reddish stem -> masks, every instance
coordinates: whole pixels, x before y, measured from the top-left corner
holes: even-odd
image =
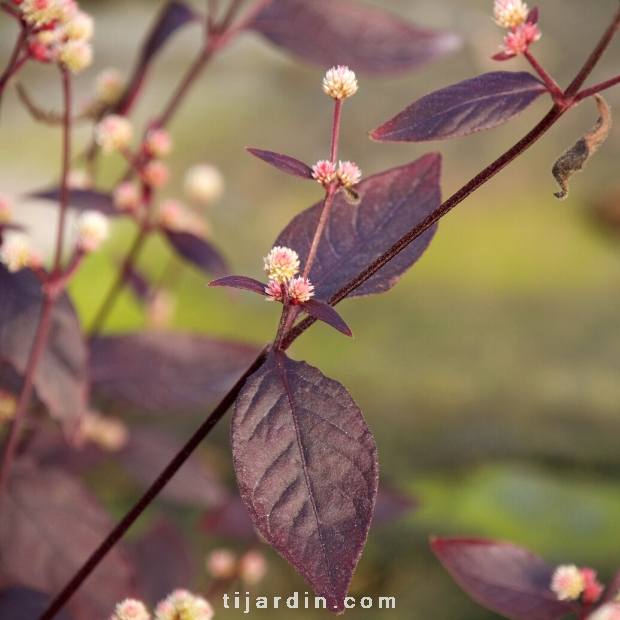
[[[18,61],[19,54],[27,35],[26,29],[22,27],[6,67],[0,79],[0,95],[9,79],[21,68],[28,58],[27,54]]]
[[[340,119],[341,113],[342,101],[336,98],[335,102],[333,124],[332,130],[331,147],[330,161],[335,164],[337,155],[339,135]]]
[[[620,82],[620,75],[605,81],[583,90],[578,93],[575,97],[573,101],[577,103],[590,96],[614,86]]]
[[[335,182],[333,182],[326,186],[326,194],[320,216],[317,225],[309,252],[306,260],[302,274],[302,277],[307,278],[317,253],[319,242],[326,224],[335,193],[338,187]]]
[[[556,103],[563,101],[564,97],[564,93],[558,84],[531,53],[529,50],[525,50],[524,55],[549,89],[553,98]]]

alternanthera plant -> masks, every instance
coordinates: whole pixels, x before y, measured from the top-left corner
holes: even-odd
[[[58,185],[32,194],[60,207],[55,247],[51,260],[30,247],[9,198],[0,199],[0,412],[6,419],[0,483],[0,615],[37,619],[148,618],[152,607],[158,620],[210,618],[213,609],[205,599],[170,583],[172,594],[153,594],[153,548],[164,575],[175,538],[166,525],[153,527],[129,554],[120,539],[159,494],[224,510],[234,502],[230,492],[207,478],[191,454],[233,405],[231,443],[239,491],[256,530],[297,570],[334,614],[346,611],[348,587],[366,541],[378,495],[378,457],[372,433],[347,389],[305,361],[295,361],[286,351],[317,319],[352,337],[351,331],[334,306],[344,299],[386,292],[420,257],[435,235],[438,220],[520,155],[569,110],[588,97],[595,101],[600,119],[550,167],[565,199],[571,174],[581,170],[609,132],[611,113],[600,93],[620,82],[620,76],[582,88],[620,27],[618,10],[569,85],[561,88],[530,50],[544,31],[545,14],[519,0],[496,0],[492,18],[506,33],[500,52],[488,54],[502,64],[522,55],[533,71],[497,71],[473,77],[422,97],[369,134],[376,141],[424,142],[463,136],[511,121],[539,97],[550,97],[551,109],[526,135],[445,201],[440,194],[441,156],[435,152],[363,179],[355,163],[338,159],[339,122],[349,96],[363,97],[363,75],[387,76],[412,70],[456,50],[460,38],[454,33],[424,30],[380,10],[343,0],[275,0],[208,2],[201,12],[177,0],[165,4],[139,52],[129,79],[107,69],[97,77],[93,99],[77,113],[73,100],[74,75],[91,63],[93,20],[72,0],[13,0],[0,6],[17,28],[15,43],[0,78],[0,96],[11,87],[37,121],[58,125],[62,135]],[[230,273],[225,258],[208,238],[204,220],[189,207],[214,203],[222,188],[218,170],[203,162],[189,169],[185,182],[187,203],[157,195],[170,176],[165,162],[174,144],[166,126],[213,57],[240,36],[253,30],[295,57],[321,67],[323,91],[333,100],[332,140],[312,163],[254,147],[248,152],[283,172],[321,186],[324,197],[292,220],[263,252],[264,281]],[[506,543],[468,539],[432,539],[432,549],[471,597],[512,619],[547,620],[573,612],[597,620],[619,617],[615,582],[604,596],[593,571],[568,565],[554,569],[525,550]],[[137,265],[143,246],[157,234],[175,257],[211,274],[210,286],[240,288],[262,295],[282,312],[277,332],[261,351],[251,345],[165,330],[110,336],[101,331],[122,290],[129,287],[155,325],[164,325],[172,282],[151,282]],[[91,325],[82,327],[66,290],[68,282],[107,236],[107,217],[126,217],[134,223],[135,236]],[[91,457],[99,460],[103,449],[119,454],[125,468],[149,488],[115,528],[79,476],[85,466],[70,449],[87,441],[98,445]],[[171,36],[196,22],[204,29],[203,44],[161,107],[138,133],[130,118],[158,52]],[[218,403],[183,447],[163,435],[128,425],[124,417],[101,414],[106,402],[158,414],[200,406],[218,399]],[[210,558],[209,569],[223,588],[239,579],[249,582],[264,574],[263,559],[251,549],[238,558],[224,551]],[[33,61],[58,72],[64,108],[58,114],[32,99],[20,71]],[[97,178],[98,165],[105,154],[125,158],[126,170],[112,187],[102,187]],[[92,140],[76,153],[71,136],[77,121],[92,123]],[[80,211],[71,249],[63,247],[68,209]]]

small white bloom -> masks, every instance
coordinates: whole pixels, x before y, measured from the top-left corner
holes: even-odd
[[[529,11],[527,5],[521,0],[495,0],[493,15],[495,23],[500,27],[509,28],[514,28],[524,23],[527,17]]]
[[[102,243],[106,240],[109,234],[109,226],[108,219],[102,213],[92,210],[82,212],[78,218],[76,224],[76,230],[77,236],[76,243],[76,247],[86,253],[91,253],[97,251]]]
[[[122,76],[118,70],[112,68],[108,68],[98,74],[95,80],[95,92],[97,99],[107,105],[111,105],[119,101],[123,91],[123,80]]]
[[[151,617],[145,606],[141,601],[133,599],[126,599],[116,605],[115,612],[110,618],[110,620],[150,620]]]
[[[553,573],[550,589],[556,593],[558,600],[578,600],[585,587],[585,580],[581,571],[574,565],[559,565]]]
[[[594,612],[587,616],[587,620],[620,620],[620,605],[616,602],[607,602],[598,607]]]
[[[92,63],[93,55],[92,46],[86,41],[82,39],[69,39],[60,48],[59,60],[74,74],[80,72]]]
[[[78,11],[64,24],[64,31],[66,36],[70,39],[89,41],[91,40],[94,32],[94,20],[90,15],[82,11]]]
[[[207,206],[217,201],[221,197],[224,187],[224,181],[223,176],[218,168],[210,164],[203,163],[192,166],[187,172],[184,179],[184,191],[187,197],[194,205]]]
[[[358,86],[355,73],[345,66],[341,65],[328,70],[323,80],[322,87],[323,91],[329,96],[338,100],[343,100],[353,95],[357,91]]]
[[[98,123],[95,129],[95,136],[97,144],[106,152],[109,153],[127,148],[133,139],[133,130],[131,122],[125,117],[117,115],[108,115]]]
[[[286,247],[276,246],[270,252],[264,259],[264,270],[267,274],[269,279],[281,283],[286,282],[292,278],[299,270],[300,263],[298,255],[294,250]]]
[[[4,264],[9,272],[14,273],[28,267],[33,266],[33,262],[37,262],[38,259],[34,260],[34,254],[26,238],[20,235],[14,235],[6,238],[0,247],[0,262]]]
[[[211,620],[214,614],[213,609],[207,600],[201,597],[191,594],[188,590],[177,589],[163,601],[159,603],[155,611],[155,616],[156,620]]]

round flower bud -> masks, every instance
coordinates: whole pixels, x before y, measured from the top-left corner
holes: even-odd
[[[218,168],[210,164],[198,164],[193,166],[187,171],[184,181],[184,191],[189,201],[195,205],[206,206],[210,205],[219,199],[223,192],[224,184],[223,176]]]
[[[110,618],[110,620],[150,620],[151,616],[145,606],[141,601],[133,599],[126,599],[115,606],[115,613]]]
[[[159,128],[157,129],[153,129],[148,132],[143,144],[143,151],[146,155],[159,158],[168,155],[172,149],[172,141],[168,132],[163,129]]]
[[[87,67],[92,63],[93,54],[92,47],[89,43],[81,39],[70,39],[60,47],[59,59],[73,74],[78,73]]]
[[[115,207],[120,211],[133,212],[141,206],[142,198],[140,189],[134,182],[126,181],[119,184],[115,189],[113,193],[113,199]]]
[[[22,236],[16,234],[5,239],[0,248],[0,262],[5,265],[9,272],[14,273],[26,268],[39,266],[41,261],[40,255],[32,250],[27,240]]]
[[[155,613],[155,620],[209,620],[213,617],[214,613],[213,609],[207,600],[201,597],[191,594],[188,590],[177,589],[163,601],[158,604]]]
[[[12,203],[10,199],[6,196],[0,195],[0,225],[6,224],[10,221],[12,214]]]
[[[106,240],[109,234],[109,227],[108,218],[98,211],[89,210],[81,213],[76,222],[76,248],[86,253],[91,253],[97,251],[102,243]]]
[[[337,100],[343,100],[351,96],[357,91],[358,87],[355,73],[345,66],[340,65],[327,71],[322,83],[322,89],[327,95]]]
[[[536,24],[525,23],[516,28],[505,36],[502,51],[507,57],[519,55],[528,50],[530,44],[540,39],[541,33]]]
[[[0,388],[0,423],[8,422],[13,418],[16,411],[17,410],[18,400],[17,396],[11,392],[1,387]]]
[[[580,571],[584,579],[584,588],[581,597],[582,602],[585,604],[591,604],[596,602],[600,597],[605,587],[596,579],[597,572],[591,568],[582,568]]]
[[[260,582],[267,572],[267,564],[263,555],[261,552],[254,550],[250,550],[243,555],[239,561],[239,574],[241,578],[250,585],[254,585]]]
[[[346,161],[344,162],[339,162],[338,169],[336,174],[341,185],[345,187],[350,187],[358,183],[361,178],[361,170],[352,162]]]
[[[123,78],[119,71],[112,68],[108,68],[98,74],[95,80],[95,93],[98,100],[107,105],[111,105],[118,102],[123,92]]]
[[[286,282],[292,278],[299,270],[300,262],[297,253],[293,250],[287,247],[275,246],[264,259],[264,270],[267,274],[269,279],[281,283]]]
[[[147,185],[155,188],[160,187],[166,184],[169,178],[169,171],[167,166],[162,162],[158,160],[151,160],[144,166],[141,172],[141,177],[144,183]]]
[[[289,282],[288,287],[289,296],[294,303],[306,302],[315,294],[313,293],[314,286],[310,284],[309,280],[300,276],[295,278],[294,278]]]
[[[493,12],[493,17],[496,24],[501,27],[506,28],[514,28],[524,23],[527,17],[529,11],[527,5],[521,0],[495,0]]]
[[[237,561],[235,555],[227,549],[216,549],[209,554],[206,561],[206,567],[209,574],[217,579],[228,579],[234,576],[236,572],[236,567]]]
[[[87,41],[91,41],[94,31],[94,20],[90,15],[82,11],[78,11],[64,24],[64,31],[66,36],[70,39]]]
[[[62,17],[61,9],[58,0],[25,0],[19,5],[24,19],[30,26],[40,27],[50,23]]]
[[[109,153],[127,148],[133,139],[133,130],[131,122],[125,117],[117,115],[108,115],[98,123],[95,129],[95,138],[97,143],[105,152]]]
[[[587,620],[620,620],[620,605],[616,602],[608,602],[603,604],[599,607],[592,613],[587,616]]]
[[[574,565],[559,565],[553,573],[550,589],[556,593],[558,600],[578,600],[585,587],[585,580],[581,571]]]
[[[329,184],[336,177],[336,169],[333,162],[326,160],[319,160],[312,168],[312,176],[321,184],[325,186]]]
[[[283,301],[282,289],[282,285],[278,281],[272,280],[264,290],[267,294],[266,301]]]

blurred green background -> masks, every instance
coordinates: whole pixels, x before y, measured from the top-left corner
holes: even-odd
[[[620,564],[620,410],[620,239],[602,230],[590,215],[617,182],[620,130],[617,126],[582,174],[573,177],[569,199],[557,202],[550,170],[555,158],[597,120],[595,104],[588,100],[568,114],[527,153],[445,217],[429,250],[393,290],[385,295],[342,303],[338,309],[356,334],[353,342],[318,324],[290,350],[346,386],[360,406],[377,440],[382,480],[418,499],[421,507],[400,522],[372,533],[351,586],[351,596],[396,596],[397,609],[347,611],[347,618],[481,618],[493,616],[464,596],[428,550],[428,535],[463,535],[508,539],[556,562],[591,565],[608,584]],[[263,257],[289,218],[321,198],[320,186],[285,176],[245,153],[246,145],[282,152],[311,163],[328,155],[332,106],[319,87],[325,69],[299,64],[251,33],[218,56],[199,80],[170,126],[176,149],[169,160],[173,178],[160,197],[180,197],[183,173],[192,164],[204,160],[218,165],[226,178],[226,193],[208,214],[214,241],[230,260],[233,272],[260,278]],[[492,0],[389,0],[373,3],[426,27],[454,29],[464,38],[462,51],[416,73],[384,80],[360,76],[358,93],[344,105],[340,157],[356,161],[366,176],[412,160],[433,149],[444,156],[443,192],[446,197],[513,144],[539,120],[550,105],[544,96],[511,124],[455,141],[427,144],[374,144],[366,133],[427,92],[490,70],[529,70],[522,57],[500,65],[489,60],[500,44],[503,33],[491,20]],[[205,276],[189,267],[181,272],[173,327],[262,343],[272,338],[279,318],[275,308],[256,296],[207,290]],[[9,90],[4,98],[0,120],[0,192],[15,195],[51,184],[59,173],[59,130],[34,123]],[[532,50],[561,86],[567,85],[617,8],[614,0],[541,0],[542,39]],[[75,80],[78,99],[89,96],[95,74],[112,65],[128,74],[140,41],[162,2],[82,2],[96,18],[95,64]],[[158,112],[200,44],[200,28],[194,25],[175,37],[156,61],[134,117],[139,124]],[[118,223],[104,251],[87,262],[70,289],[82,319],[89,324],[133,232],[128,223]],[[59,77],[53,67],[28,67],[23,79],[34,99],[47,108],[60,109]],[[274,552],[268,551],[270,573],[253,594],[273,596],[308,588]],[[28,223],[40,248],[50,243],[54,211],[47,205],[23,205],[15,218]],[[144,328],[145,314],[127,293],[106,326],[110,333]],[[140,258],[140,267],[156,280],[167,266],[170,251],[154,239]],[[232,480],[226,418],[211,438],[222,472]],[[620,42],[614,42],[588,83],[601,81],[618,73]],[[123,168],[119,157],[111,155],[103,162],[100,187],[107,188]],[[8,18],[0,20],[0,55],[5,59],[16,34]],[[271,610],[251,612],[264,617],[327,617],[327,612]],[[199,419],[186,417],[173,423],[182,438]],[[196,544],[201,554],[226,542],[201,538]],[[90,127],[76,131],[76,150],[89,143]],[[620,91],[614,88],[605,95],[612,108],[620,101]],[[106,498],[115,497],[112,483],[98,481]],[[218,617],[242,617],[231,610],[218,610]],[[182,516],[187,524],[197,515]]]

